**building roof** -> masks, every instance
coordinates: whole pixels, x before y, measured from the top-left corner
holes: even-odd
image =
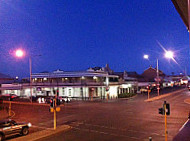
[[[172,0],[173,3],[175,7],[182,19],[188,30],[189,30],[188,14],[188,0]]]
[[[67,78],[72,77],[95,77],[93,76],[100,77],[113,77],[117,78],[119,76],[115,75],[109,75],[108,73],[104,72],[88,71],[73,72],[57,71],[53,71],[55,72],[47,73],[34,73],[32,74],[32,78],[64,78],[69,77]]]

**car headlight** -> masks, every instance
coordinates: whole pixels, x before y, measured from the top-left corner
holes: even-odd
[[[33,125],[30,123],[28,123],[28,127],[31,127]]]

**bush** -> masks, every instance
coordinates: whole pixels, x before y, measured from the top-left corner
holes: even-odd
[[[122,93],[124,94],[120,94],[119,93],[118,98],[128,98],[133,96],[137,94],[134,93]]]

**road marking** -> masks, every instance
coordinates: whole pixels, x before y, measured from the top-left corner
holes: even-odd
[[[188,119],[179,130],[180,131],[181,131],[189,120],[190,119]]]
[[[14,114],[9,118],[13,118],[15,116],[15,112],[12,110],[10,111]]]

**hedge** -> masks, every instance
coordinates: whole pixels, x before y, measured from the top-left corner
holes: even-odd
[[[133,93],[122,93],[124,94],[120,94],[119,93],[118,98],[126,98],[131,97],[137,94]]]

